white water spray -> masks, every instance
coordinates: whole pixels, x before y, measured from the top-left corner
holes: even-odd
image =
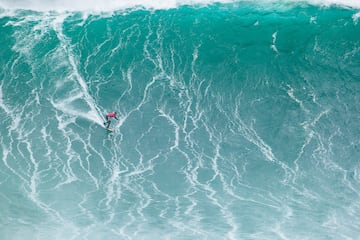
[[[7,9],[23,9],[39,11],[57,11],[61,12],[72,11],[83,11],[104,12],[108,12],[133,8],[160,9],[167,9],[174,8],[185,5],[204,5],[216,3],[240,3],[243,1],[233,0],[171,0],[167,1],[159,0],[155,0],[151,1],[147,0],[124,0],[120,1],[116,0],[102,0],[104,1],[94,0],[81,1],[79,0],[55,0],[51,1],[35,0],[0,0],[0,8]],[[323,6],[338,5],[355,8],[360,8],[360,1],[356,0],[309,0],[305,1],[299,0],[249,0],[255,3],[285,3],[300,4],[306,2],[310,4],[314,4]]]

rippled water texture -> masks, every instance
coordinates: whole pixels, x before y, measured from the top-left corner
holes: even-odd
[[[0,234],[3,240],[87,239],[292,239],[359,239],[360,225],[360,137],[360,27],[358,10],[339,6],[327,7],[303,4],[257,4],[241,3],[183,6],[167,9],[131,9],[100,13],[15,10],[0,10]],[[113,134],[103,127],[104,116],[108,111],[118,111],[119,121],[112,120]]]

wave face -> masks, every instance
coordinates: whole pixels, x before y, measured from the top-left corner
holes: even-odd
[[[40,12],[27,10],[1,11],[0,26],[0,133],[0,235],[5,239],[169,239],[357,239],[360,231],[360,116],[360,27],[357,10],[332,7],[320,7],[303,4],[292,7],[277,5],[270,8],[250,2],[201,6],[185,6],[164,10],[129,9],[106,14],[90,14],[82,12]],[[107,132],[102,125],[103,115],[109,111],[118,111],[119,121],[112,121],[113,133]]]

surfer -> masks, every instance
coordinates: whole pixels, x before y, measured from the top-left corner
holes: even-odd
[[[118,120],[117,115],[117,113],[115,112],[111,112],[109,113],[105,116],[106,120],[106,122],[104,122],[104,126],[105,124],[107,129],[108,129],[110,125],[111,121],[110,119],[112,118],[116,118],[114,119]]]

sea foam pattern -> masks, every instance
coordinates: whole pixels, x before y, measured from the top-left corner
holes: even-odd
[[[2,239],[277,239],[358,239],[360,230],[360,167],[359,163],[360,107],[360,28],[356,3],[347,1],[345,5],[353,7],[314,5],[290,2],[255,3],[247,2],[215,3],[199,2],[172,2],[173,6],[118,6],[107,12],[88,12],[74,4],[74,9],[57,1],[53,10],[35,0],[32,8],[16,9],[25,2],[2,2],[0,13],[0,126],[0,235]],[[104,113],[116,110],[120,119],[112,121],[113,133],[107,132],[103,125]]]

